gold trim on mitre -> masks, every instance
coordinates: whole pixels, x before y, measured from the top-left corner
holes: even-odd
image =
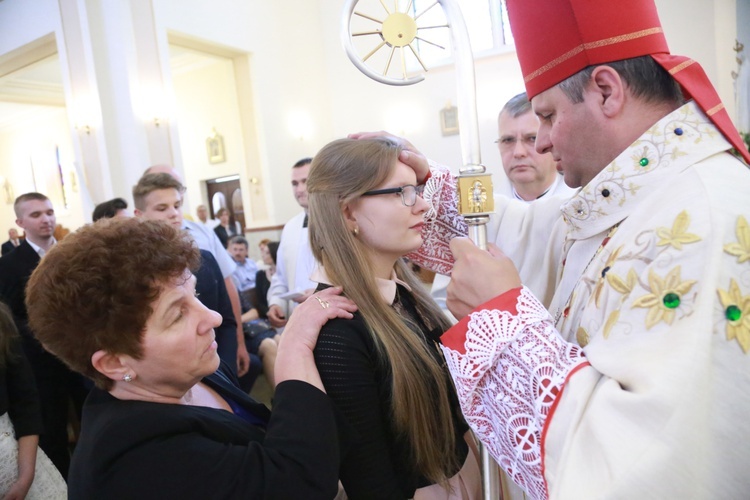
[[[524,81],[527,83],[537,77],[585,50],[593,49],[624,42],[656,34],[663,33],[662,27],[655,27],[600,40],[598,41],[584,43],[574,48],[524,77]]]

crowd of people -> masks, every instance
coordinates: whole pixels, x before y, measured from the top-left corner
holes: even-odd
[[[746,386],[750,383],[750,287],[749,272],[750,155],[697,62],[669,54],[653,0],[599,4],[548,0],[508,1],[508,12],[527,91],[509,100],[498,115],[498,152],[511,189],[496,194],[485,251],[466,238],[468,225],[458,213],[456,180],[450,169],[428,160],[408,140],[381,132],[358,133],[332,142],[291,167],[291,186],[302,211],[285,225],[278,241],[260,240],[255,261],[244,229],[225,206],[216,210],[214,221],[205,205],[197,206],[197,222],[183,216],[184,182],[174,167],[150,166],[132,189],[133,214],[122,197],[103,202],[94,209],[93,222],[57,241],[55,208],[45,194],[30,192],[14,200],[16,221],[0,257],[0,435],[0,494],[1,498],[162,498],[481,499],[483,490],[479,448],[484,446],[503,472],[502,498],[743,498],[750,490]],[[247,395],[261,372],[273,391],[271,409]],[[413,263],[438,273],[431,290],[414,274]],[[68,432],[80,423],[71,458]],[[554,44],[539,33],[555,33]]]

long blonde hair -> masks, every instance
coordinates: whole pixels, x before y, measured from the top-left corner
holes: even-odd
[[[345,294],[355,302],[382,357],[388,360],[392,376],[393,393],[392,410],[396,428],[412,445],[416,470],[435,483],[443,483],[456,467],[455,437],[449,397],[450,382],[438,361],[415,332],[418,327],[397,312],[383,300],[372,272],[368,247],[348,230],[343,209],[345,205],[384,182],[392,172],[401,149],[398,145],[384,138],[363,140],[342,139],[328,143],[313,159],[307,183],[309,207],[309,232],[311,248],[316,259],[322,264],[331,283],[343,287]],[[444,331],[450,324],[406,263],[399,260],[395,267],[397,277],[409,285],[416,300],[419,313],[427,325],[440,327]]]

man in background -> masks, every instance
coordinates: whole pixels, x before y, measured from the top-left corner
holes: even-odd
[[[128,210],[128,203],[122,198],[118,197],[101,203],[96,206],[92,214],[93,223],[102,218],[128,217],[132,216]]]
[[[196,290],[199,300],[207,307],[222,315],[222,324],[215,329],[219,357],[226,362],[232,369],[236,369],[237,352],[239,348],[236,335],[237,327],[230,301],[219,266],[211,253],[201,249],[201,264],[199,269],[193,271],[196,277]],[[166,173],[144,175],[133,189],[133,196],[135,207],[135,215],[144,219],[165,221],[178,230],[182,230],[182,204],[183,186],[173,177]],[[241,348],[245,350],[244,341]]]
[[[496,141],[501,157],[504,170],[511,184],[511,196],[525,202],[531,202],[538,199],[555,196],[572,196],[575,191],[564,183],[556,168],[556,163],[550,152],[540,153],[536,151],[535,146],[539,121],[533,110],[525,92],[512,97],[505,105],[498,116],[498,137]]]
[[[210,219],[208,216],[208,210],[206,205],[201,204],[196,207],[196,213],[199,222],[207,227],[212,230],[219,225],[220,221],[216,219]]]
[[[294,217],[284,226],[277,255],[277,268],[272,280],[268,295],[269,310],[268,318],[272,326],[276,328],[283,327],[296,304],[305,300],[315,289],[317,284],[309,279],[316,265],[309,244],[307,224],[307,215],[308,201],[306,184],[312,158],[303,158],[293,165],[291,178],[291,182],[295,198],[299,205],[303,208],[303,212]]]
[[[567,186],[557,169],[555,160],[549,152],[536,152],[535,145],[540,121],[535,114],[525,92],[511,98],[504,106],[498,116],[498,137],[496,141],[505,173],[511,184],[509,192],[495,193],[496,196],[507,196],[524,203],[531,203],[537,200],[555,197],[560,199],[560,204],[574,194],[576,190]],[[435,274],[430,293],[449,318],[455,320],[446,306],[446,291],[450,278],[443,274]],[[497,241],[496,225],[490,224],[488,228],[488,241]]]
[[[2,251],[1,255],[5,255],[12,251],[20,245],[21,241],[19,237],[18,232],[15,228],[10,228],[8,232],[9,236],[9,241],[2,243]]]
[[[15,250],[0,258],[0,299],[10,307],[22,340],[22,346],[32,368],[39,393],[44,431],[40,436],[39,445],[57,467],[63,477],[67,476],[70,460],[68,445],[68,414],[72,383],[82,384],[80,377],[70,371],[59,359],[46,351],[29,330],[27,309],[25,303],[25,289],[29,278],[44,256],[57,243],[54,234],[56,223],[56,215],[51,201],[43,193],[31,192],[20,196],[15,200],[14,209],[17,218],[16,224],[25,231],[26,237]]]
[[[237,372],[240,377],[248,371],[250,359],[244,344],[244,336],[241,326],[241,309],[239,296],[236,288],[231,278],[235,265],[216,235],[211,229],[204,225],[184,218],[181,210],[182,229],[186,230],[192,237],[199,249],[205,250],[211,253],[219,265],[232,306],[237,326]],[[155,173],[165,173],[177,180],[180,185],[185,186],[182,177],[177,170],[168,165],[154,165],[145,170],[144,175]]]
[[[242,323],[257,318],[250,318],[246,319],[244,316],[246,312],[254,308],[254,295],[256,283],[256,275],[258,271],[258,267],[254,260],[248,259],[248,241],[242,236],[237,235],[232,237],[229,241],[228,246],[228,251],[236,265],[232,278],[239,293],[243,314]]]

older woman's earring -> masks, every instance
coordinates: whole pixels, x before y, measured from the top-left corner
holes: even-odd
[[[131,382],[133,378],[132,377],[130,374],[125,374],[124,376],[123,374],[122,380],[125,382]]]
[[[351,233],[356,237],[357,237],[359,233],[359,229],[356,225]]]

